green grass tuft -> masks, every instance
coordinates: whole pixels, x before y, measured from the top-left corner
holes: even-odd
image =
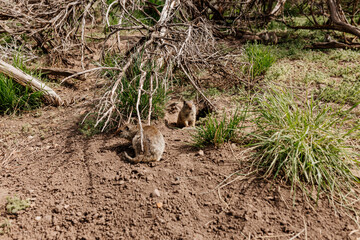
[[[129,116],[130,115],[134,117],[136,116],[136,106],[138,95],[138,90],[140,82],[141,73],[140,68],[140,63],[141,61],[140,56],[135,63],[133,67],[122,80],[121,84],[123,89],[119,89],[118,94],[118,99],[117,110],[125,116]],[[166,85],[167,83],[166,76],[159,76],[157,81],[154,80],[152,103],[151,117],[155,119],[159,118],[164,116],[164,112],[169,92]],[[141,93],[139,109],[142,117],[146,118],[149,113],[150,107],[149,103],[151,90],[150,81],[151,74],[156,66],[152,63],[153,64],[143,67],[146,72],[146,78],[144,82],[143,89],[144,91]],[[106,62],[108,66],[116,66],[118,61],[122,61],[120,57],[111,57],[113,58],[108,58]],[[115,81],[117,80],[117,72],[108,70],[106,75],[111,79]]]
[[[15,214],[19,211],[23,210],[29,207],[30,207],[30,202],[27,200],[22,200],[16,196],[12,197],[8,197],[6,198],[7,200],[6,209],[8,213]]]
[[[2,74],[0,74],[0,114],[8,114],[15,113],[21,110],[29,110],[41,107],[42,105],[42,101],[43,93],[39,91],[33,92],[29,87],[25,87],[13,81],[13,80]]]
[[[312,99],[303,102],[295,97],[291,93],[275,90],[271,90],[257,99],[258,107],[258,116],[255,121],[257,131],[249,135],[256,140],[252,145],[257,149],[255,156],[255,165],[264,172],[264,177],[270,176],[283,179],[290,182],[293,190],[300,188],[305,194],[317,189],[318,194],[323,191],[333,200],[337,197],[345,200],[345,195],[350,191],[354,183],[360,180],[351,173],[351,168],[359,168],[353,163],[359,163],[358,157],[351,147],[346,144],[352,132],[359,129],[359,124],[345,130],[346,118],[338,116],[347,116],[352,109],[345,111],[341,114],[327,107]]]
[[[246,45],[245,46],[245,52],[247,56],[250,66],[249,66],[244,69],[246,74],[249,74],[251,79],[255,79],[257,77],[264,75],[266,72],[272,65],[276,60],[276,57],[271,50],[270,46],[266,46],[261,44],[248,44]]]
[[[247,109],[241,111],[237,109],[233,115],[232,115],[229,120],[224,112],[222,119],[218,120],[214,115],[209,115],[204,121],[203,125],[197,126],[195,134],[192,135],[192,139],[193,145],[200,148],[211,145],[218,146],[226,142],[230,141],[235,140],[237,131],[240,129],[244,128],[243,123],[245,121],[247,114]]]
[[[3,235],[10,232],[11,228],[11,224],[9,220],[5,218],[0,224],[0,235]]]

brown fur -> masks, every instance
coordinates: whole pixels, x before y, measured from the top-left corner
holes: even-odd
[[[131,162],[135,163],[142,162],[151,162],[160,160],[165,148],[165,141],[160,131],[154,126],[143,126],[143,152],[141,146],[141,135],[140,131],[139,126],[133,126],[127,125],[117,130],[118,135],[131,141],[132,141],[132,145],[135,152],[135,157],[133,158],[129,156],[126,152],[124,153],[126,158]]]
[[[194,127],[195,126],[196,118],[196,107],[193,101],[184,101],[183,107],[182,108],[179,113],[177,121],[177,127],[186,127],[190,126]]]

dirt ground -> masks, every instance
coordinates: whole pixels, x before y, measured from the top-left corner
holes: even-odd
[[[246,156],[241,148],[234,144],[228,144],[219,149],[208,148],[201,151],[188,145],[192,129],[170,129],[161,121],[156,123],[164,135],[166,142],[166,150],[160,162],[148,164],[130,164],[123,159],[123,151],[131,152],[130,143],[112,134],[100,134],[90,137],[81,134],[78,128],[81,118],[91,107],[96,82],[89,79],[85,82],[80,82],[78,90],[61,86],[56,89],[61,95],[66,97],[77,96],[74,103],[67,107],[49,107],[17,116],[0,116],[0,215],[0,224],[3,219],[10,220],[11,225],[0,239],[177,239],[357,239],[360,235],[356,223],[343,213],[336,213],[325,199],[320,199],[317,206],[311,206],[299,197],[294,203],[288,187],[251,176],[247,177],[233,173],[243,170]],[[11,215],[5,212],[6,196],[15,196],[31,200],[31,206],[15,215]],[[176,113],[170,113],[167,117],[171,123],[176,120]]]

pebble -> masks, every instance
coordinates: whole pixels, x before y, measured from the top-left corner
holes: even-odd
[[[196,154],[198,156],[204,156],[204,151],[203,150],[199,150]]]
[[[151,195],[153,197],[160,197],[160,191],[158,189],[154,189],[154,190]]]
[[[37,221],[39,221],[43,218],[40,216],[36,216],[35,219]]]

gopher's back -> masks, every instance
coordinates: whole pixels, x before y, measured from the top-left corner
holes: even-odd
[[[163,136],[161,132],[154,126],[143,126],[143,150],[141,144],[141,135],[140,128],[132,140],[132,144],[135,151],[136,156],[133,160],[133,162],[145,162],[158,161],[160,160],[165,148],[165,141]]]

